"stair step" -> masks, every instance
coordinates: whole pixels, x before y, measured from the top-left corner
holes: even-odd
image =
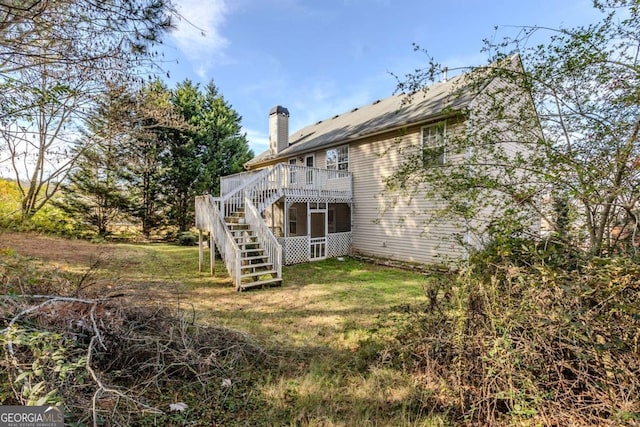
[[[244,222],[244,217],[242,216],[226,216],[225,215],[224,220],[226,223],[235,224],[248,225]],[[240,223],[241,218],[243,221],[241,222]]]
[[[247,289],[252,288],[259,287],[263,287],[266,285],[270,285],[274,286],[282,284],[282,278],[275,278],[259,281],[254,282],[242,283],[235,289],[240,292]]]
[[[258,277],[266,275],[274,274],[278,274],[276,270],[260,270],[262,271],[257,271],[240,275],[241,280],[245,278]]]
[[[256,237],[257,236],[249,235],[235,235],[233,236],[236,241],[239,241],[249,239],[255,239]]]
[[[236,235],[240,236],[243,235],[248,235],[253,236],[255,235],[254,231],[248,228],[239,228],[235,227],[229,231],[235,236]]]
[[[248,231],[250,226],[247,224],[227,223],[227,227],[232,231]]]
[[[241,249],[252,250],[257,250],[262,249],[259,243],[260,242],[251,241],[253,242],[236,242],[236,243]],[[248,246],[256,246],[252,249],[247,247]]]
[[[241,265],[241,269],[255,268],[264,267],[272,267],[273,265],[273,263],[268,262],[264,262],[262,263],[261,263]]]
[[[266,259],[268,258],[267,255],[261,255],[259,256],[255,256],[243,257],[242,256],[241,261],[249,261],[253,260]]]
[[[257,252],[264,252],[264,248],[260,247],[253,249],[241,249],[240,252],[242,254],[247,254]],[[242,257],[242,259],[245,259],[245,257]]]
[[[260,247],[259,244],[259,242],[255,241],[256,240],[250,241],[236,240],[236,244],[242,249],[245,248],[250,245],[256,245],[256,248]]]

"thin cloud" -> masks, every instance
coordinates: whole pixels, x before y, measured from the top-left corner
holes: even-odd
[[[207,1],[197,0],[177,0],[177,9],[183,18],[178,22],[177,27],[171,34],[178,48],[193,67],[193,71],[202,78],[206,78],[206,75],[213,65],[214,61],[226,59],[225,52],[230,43],[222,34],[221,29],[230,11],[227,0],[211,0]]]
[[[246,134],[249,146],[253,151],[256,156],[269,148],[269,138],[268,134],[263,131],[254,130],[254,129],[243,128],[243,130]],[[265,117],[265,124],[267,120]]]

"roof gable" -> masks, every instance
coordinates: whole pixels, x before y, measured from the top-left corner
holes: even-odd
[[[419,91],[411,96],[411,101],[407,102],[407,94],[399,94],[372,103],[305,127],[292,133],[289,138],[289,146],[277,154],[267,150],[248,162],[245,166],[249,168],[254,167],[262,163],[282,158],[286,158],[304,152],[313,151],[324,147],[355,140],[389,130],[409,125],[427,121],[448,111],[459,111],[469,104],[473,97],[471,93],[456,91],[464,74],[444,82],[440,82],[428,87],[426,91]]]

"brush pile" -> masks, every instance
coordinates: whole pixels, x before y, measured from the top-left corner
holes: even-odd
[[[78,289],[59,272],[43,270],[26,259],[15,256],[3,256],[0,260],[0,285],[3,295],[0,299],[0,405],[39,405],[60,404],[65,406],[68,422],[98,425],[134,425],[150,419],[159,424],[179,423],[176,417],[197,418],[197,409],[183,401],[197,400],[211,417],[212,407],[224,410],[225,401],[232,401],[249,380],[243,373],[264,362],[268,356],[262,347],[245,334],[225,328],[197,325],[177,308],[132,298],[123,294],[101,297],[93,290],[93,295],[68,295],[69,290]]]

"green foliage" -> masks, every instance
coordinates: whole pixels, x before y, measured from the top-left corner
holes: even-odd
[[[128,137],[123,139],[122,144],[118,152],[124,161],[121,173],[131,197],[131,208],[129,212],[132,216],[140,221],[143,235],[148,238],[152,232],[157,230],[166,224],[165,206],[161,181],[164,173],[162,162],[162,153],[166,151],[169,143],[170,132],[184,128],[184,121],[177,117],[170,101],[170,94],[168,89],[161,81],[157,80],[145,86],[141,92],[125,101],[125,110],[132,115]]]
[[[74,169],[70,174],[67,182],[62,187],[62,197],[54,204],[75,219],[80,227],[88,229],[102,238],[109,233],[111,224],[119,218],[124,218],[125,213],[129,210],[130,202],[123,180],[122,161],[120,149],[122,145],[121,140],[126,138],[129,123],[128,119],[130,112],[125,108],[130,100],[129,95],[124,87],[111,87],[110,91],[97,100],[96,110],[87,120],[86,142],[80,152]]]
[[[451,277],[435,277],[427,281],[426,291],[430,302],[426,309],[412,311],[396,322],[401,325],[394,341],[388,345],[390,353],[382,353],[384,362],[398,364],[426,380],[424,386],[435,394],[435,400],[445,403],[442,409],[460,422],[499,425],[621,425],[640,414],[640,391],[637,379],[640,374],[640,346],[640,266],[624,258],[573,261],[575,268],[568,270],[549,261],[548,256],[539,246],[515,239],[510,246],[498,245],[476,255],[468,268]]]
[[[640,104],[639,100],[640,64],[637,53],[640,18],[636,0],[601,1],[595,4],[603,13],[601,20],[593,25],[572,28],[544,29],[535,26],[518,28],[517,36],[506,35],[502,41],[485,41],[488,63],[480,67],[469,67],[471,71],[454,82],[449,100],[474,99],[474,108],[468,111],[451,110],[447,125],[465,118],[464,131],[447,133],[446,155],[451,161],[437,167],[425,167],[415,149],[405,154],[405,164],[386,181],[388,191],[418,193],[436,201],[441,208],[424,212],[433,221],[441,220],[456,221],[472,233],[481,236],[490,222],[511,229],[519,225],[523,230],[538,218],[543,218],[556,239],[596,255],[604,255],[625,250],[635,252],[633,239],[640,229],[637,213],[640,202],[640,171],[637,160],[640,156]],[[424,88],[424,83],[439,76],[442,66],[430,57],[428,66],[408,76],[407,80],[399,83],[398,89],[410,93]]]
[[[182,232],[178,234],[177,239],[178,243],[182,246],[191,246],[195,245],[198,241],[198,235],[193,232],[189,231],[185,231],[187,232]]]
[[[194,85],[189,79],[177,85],[176,89],[172,92],[172,103],[176,111],[192,129],[185,131],[173,132],[169,139],[167,150],[162,157],[164,172],[161,180],[168,210],[167,214],[171,224],[177,227],[179,231],[184,232],[194,223],[194,196],[207,193],[214,194],[219,193],[219,177],[243,171],[243,164],[254,156],[248,147],[248,142],[245,135],[241,134],[241,117],[227,102],[212,81],[205,87],[203,93],[198,84]]]
[[[12,181],[4,179],[0,179],[0,227],[8,228],[19,222],[20,214],[19,216],[20,208],[20,194],[17,185]]]
[[[48,233],[65,236],[74,236],[78,233],[76,222],[71,218],[64,211],[53,205],[46,205],[30,218],[27,220],[21,220],[20,213],[20,192],[15,182],[8,180],[0,179],[0,227],[10,229],[25,231],[34,231]]]
[[[50,204],[46,205],[30,218],[30,220],[21,224],[22,231],[34,231],[72,237],[80,236],[75,218],[69,216],[67,212],[54,205]]]
[[[14,395],[0,395],[0,403],[7,405],[13,404],[30,406],[55,405],[64,403],[65,396],[64,392],[74,385],[81,386],[85,381],[87,375],[84,369],[86,362],[86,356],[74,341],[57,333],[16,327],[9,327],[0,337],[0,343],[4,368],[2,383],[9,382],[13,384]]]

